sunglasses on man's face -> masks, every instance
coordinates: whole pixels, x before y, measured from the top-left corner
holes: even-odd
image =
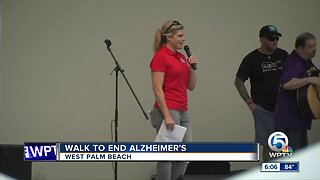
[[[173,21],[171,25],[166,29],[165,34],[168,33],[168,32],[172,26],[176,26],[181,25],[178,21]]]
[[[276,41],[274,40],[279,41],[279,37],[277,36],[275,37],[265,37],[270,41]]]

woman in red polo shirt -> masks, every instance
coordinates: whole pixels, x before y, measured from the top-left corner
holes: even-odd
[[[188,113],[188,103],[187,90],[194,90],[196,83],[196,76],[195,71],[193,71],[190,65],[197,62],[196,58],[192,54],[191,58],[187,58],[177,50],[182,49],[185,39],[183,27],[178,21],[166,21],[156,32],[153,48],[155,53],[151,61],[150,65],[152,80],[152,85],[156,101],[155,102],[153,108],[150,112],[152,126],[158,131],[163,121],[164,121],[168,129],[174,129],[175,124],[183,126],[187,128],[186,134],[183,139],[183,142],[191,142],[192,140],[190,119]],[[159,180],[174,180],[184,173],[189,162],[158,162],[157,168],[157,172]]]

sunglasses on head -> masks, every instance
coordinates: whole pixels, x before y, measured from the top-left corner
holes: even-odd
[[[275,37],[265,37],[270,41],[276,41],[274,40],[279,41],[279,37],[277,36]]]
[[[177,26],[182,25],[177,21],[173,21],[171,25],[166,29],[164,34],[168,33],[168,32],[172,26]]]

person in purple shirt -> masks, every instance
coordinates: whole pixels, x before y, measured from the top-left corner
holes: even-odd
[[[297,89],[309,84],[313,84],[319,89],[320,85],[320,81],[318,77],[310,77],[310,72],[316,68],[311,59],[315,56],[316,50],[316,40],[315,36],[310,33],[306,32],[299,35],[296,39],[295,44],[295,48],[289,56],[285,61],[283,66],[282,76],[280,82],[280,88],[278,96],[277,103],[275,111],[275,119],[276,129],[285,133],[288,137],[289,145],[293,150],[297,150],[308,145],[307,130],[310,130],[312,120],[302,116],[296,101],[296,93]]]

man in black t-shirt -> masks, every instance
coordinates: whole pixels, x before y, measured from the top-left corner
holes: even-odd
[[[279,38],[283,35],[278,32],[276,27],[272,25],[267,25],[262,27],[259,33],[261,47],[249,53],[242,61],[236,75],[235,85],[240,95],[247,105],[253,114],[255,129],[255,141],[259,143],[263,146],[263,161],[266,161],[270,160],[268,142],[269,135],[275,131],[274,118],[274,113],[281,74],[282,64],[289,54],[286,51],[277,47]],[[249,95],[244,83],[249,78],[251,87],[250,92],[251,96]]]

